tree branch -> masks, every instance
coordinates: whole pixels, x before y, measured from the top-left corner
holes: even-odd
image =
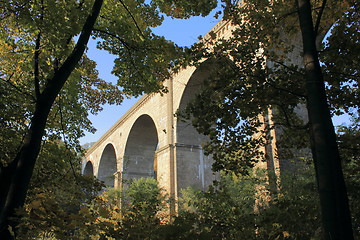
[[[135,48],[131,46],[122,38],[121,38],[118,36],[112,33],[108,32],[107,31],[95,28],[92,30],[98,32],[105,34],[106,34],[114,38],[115,38],[121,42],[124,46],[125,47],[130,49],[131,48],[133,50],[135,50]]]
[[[321,22],[321,18],[323,14],[326,4],[327,0],[323,0],[322,3],[321,7],[320,8],[319,13],[317,17],[314,29],[315,34],[317,37],[319,28]]]
[[[35,94],[35,98],[38,99],[39,99],[40,95],[41,95],[40,91],[39,68],[39,64],[40,46],[41,32],[39,32],[36,39],[34,57],[34,78]]]
[[[131,51],[134,50],[136,51],[136,48],[132,46],[125,42],[125,40],[116,35],[100,29],[92,29],[95,31],[102,32],[100,33],[108,34],[108,35],[113,37],[119,40],[124,46],[129,55],[131,60],[131,64],[137,71],[137,72],[142,80],[145,80],[144,76],[141,73],[138,69],[134,61],[133,55],[132,55]]]
[[[6,80],[2,78],[0,78],[3,81],[8,84],[17,91],[22,94],[27,96],[31,98],[34,103],[37,100],[33,97],[35,96],[33,96],[27,92],[23,91],[22,89],[18,87],[10,81],[12,76],[15,74],[13,73],[12,73],[8,80]]]
[[[68,151],[72,151],[71,150],[67,142],[65,134],[64,122],[63,117],[61,103],[61,97],[59,97],[58,105],[60,117],[60,122],[62,133],[63,139],[65,146],[65,147]],[[67,158],[67,160],[68,160],[74,177],[76,184],[78,184],[77,177],[73,163],[70,158]]]
[[[304,75],[303,73],[292,68],[281,62],[274,60],[270,60],[278,64],[291,71],[299,75],[304,76]]]
[[[278,20],[279,22],[284,19],[291,15],[296,14],[299,12],[296,10],[291,12],[290,12],[284,15],[279,17]]]
[[[332,74],[345,77],[350,78],[360,78],[360,75],[352,74],[348,74],[343,72],[333,71],[326,71],[328,72],[324,72],[324,74],[325,76],[331,74]]]
[[[121,4],[122,4],[126,11],[127,11],[134,22],[135,25],[140,33],[144,39],[146,38],[143,34],[140,28],[137,23],[137,22],[134,17],[130,11],[127,7],[122,0],[119,0]]]
[[[39,66],[40,47],[41,45],[41,31],[38,32],[35,43],[34,62],[34,80],[35,94],[35,98],[38,99],[39,99],[41,94],[40,91]],[[40,18],[42,24],[44,17],[44,4],[43,0],[41,0],[41,13]]]
[[[90,14],[86,20],[82,30],[79,38],[73,50],[63,63],[50,79],[48,79],[47,83],[43,92],[43,96],[44,95],[51,95],[52,100],[50,101],[53,102],[63,86],[66,81],[80,60],[84,52],[91,34],[98,15],[100,11],[101,7],[103,3],[103,0],[95,0],[94,4]],[[45,96],[44,98],[50,97],[49,96]]]
[[[273,84],[268,81],[265,83],[271,86],[271,87],[284,92],[289,93],[295,96],[306,99],[306,95],[300,94],[290,90],[286,89],[276,86],[276,84]]]
[[[308,122],[304,125],[294,125],[292,124],[288,115],[288,113],[286,109],[283,104],[276,103],[273,105],[279,106],[280,109],[283,113],[285,118],[286,126],[290,128],[303,129],[308,129],[310,125],[310,123]],[[281,124],[279,125],[283,125],[285,124]]]

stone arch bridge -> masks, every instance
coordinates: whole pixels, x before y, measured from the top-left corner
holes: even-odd
[[[105,182],[105,186],[120,187],[124,180],[143,177],[153,177],[157,179],[160,185],[172,196],[176,198],[180,190],[189,186],[204,189],[217,177],[211,170],[212,158],[203,154],[202,144],[207,138],[198,133],[189,122],[183,122],[176,118],[175,113],[184,108],[200,89],[203,81],[209,74],[209,69],[213,67],[212,63],[204,62],[199,68],[189,67],[183,70],[164,83],[170,91],[165,95],[155,94],[145,95],[87,151],[83,164],[83,173],[95,176]],[[211,30],[219,37],[225,37],[231,33],[231,25],[226,22],[221,21]],[[210,37],[208,33],[204,38]]]

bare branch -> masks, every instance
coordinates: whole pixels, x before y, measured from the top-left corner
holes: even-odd
[[[273,105],[279,106],[280,110],[282,111],[285,118],[285,122],[286,121],[285,125],[290,128],[301,129],[305,129],[309,128],[310,124],[310,122],[308,122],[304,125],[294,125],[292,124],[288,115],[288,113],[284,105],[282,104],[276,103]],[[285,124],[281,124],[279,125],[283,125]]]
[[[321,21],[321,18],[323,14],[326,4],[327,0],[323,0],[317,17],[314,29],[315,35],[318,35],[318,32]]]

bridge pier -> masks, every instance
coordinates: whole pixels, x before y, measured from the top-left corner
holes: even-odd
[[[202,146],[198,145],[184,144],[180,143],[176,143],[175,146],[176,166],[177,172],[177,178],[176,180],[177,184],[177,188],[180,190],[190,186],[197,189],[206,190],[209,185],[216,179],[216,174],[212,172],[212,160],[211,156],[205,156],[203,150]]]

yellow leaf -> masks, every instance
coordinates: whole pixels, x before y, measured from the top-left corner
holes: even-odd
[[[29,208],[35,209],[39,209],[41,206],[41,201],[39,200],[35,200],[33,201],[29,204]]]
[[[283,233],[284,238],[285,237],[290,237],[290,236],[289,232],[285,231]]]

